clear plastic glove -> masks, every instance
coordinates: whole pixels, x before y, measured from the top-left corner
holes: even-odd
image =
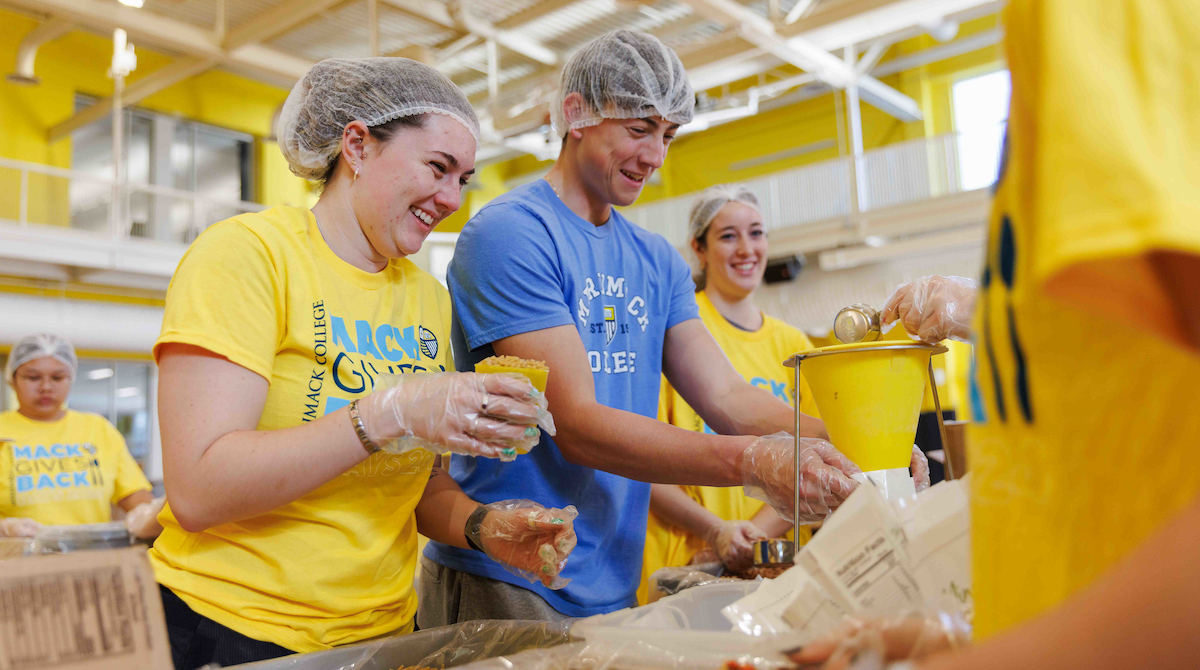
[[[881,324],[886,325],[899,320],[908,332],[925,342],[936,343],[948,338],[968,342],[972,334],[970,324],[976,303],[977,285],[973,280],[961,277],[949,277],[930,275],[904,285],[897,289],[888,300],[881,314]]]
[[[434,373],[426,374],[384,375],[379,378],[375,392],[359,401],[359,411],[368,436],[385,451],[399,453],[423,447],[437,453],[448,450],[455,453],[511,460],[533,448],[540,439],[539,426],[554,436],[555,428],[544,395],[537,391],[525,376],[517,374]]]
[[[789,658],[805,667],[820,668],[824,670],[864,670],[882,668],[888,663],[907,660],[919,660],[934,654],[970,644],[971,630],[958,614],[936,613],[928,615],[913,614],[884,619],[862,620],[850,618],[833,632],[789,653]]]
[[[41,528],[41,524],[32,519],[19,517],[7,517],[0,519],[0,537],[35,537]]]
[[[126,528],[131,535],[140,539],[148,539],[156,537],[163,531],[162,526],[157,522],[157,517],[164,507],[166,502],[166,497],[158,497],[149,502],[140,504],[127,513],[124,520]]]
[[[729,520],[713,527],[706,535],[705,539],[708,545],[715,551],[718,558],[725,567],[734,571],[741,571],[753,566],[753,547],[756,540],[767,539],[767,535],[751,521]]]
[[[916,492],[922,491],[928,488],[931,482],[928,460],[926,456],[917,445],[914,444],[910,466],[912,473]]]
[[[801,506],[799,523],[823,522],[859,485],[848,476],[862,471],[828,442],[817,438],[801,438],[800,471]],[[794,455],[795,438],[785,432],[756,439],[743,453],[742,471],[746,494],[769,504],[787,521],[793,522],[795,479]]]
[[[573,521],[579,515],[574,505],[563,509],[547,508],[528,500],[510,500],[485,505],[489,509],[480,526],[482,547],[487,555],[502,564],[511,572],[533,583],[539,582],[550,589],[561,589],[571,581],[559,576],[577,542]]]

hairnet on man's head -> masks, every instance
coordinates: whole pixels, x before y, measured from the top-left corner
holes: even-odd
[[[704,237],[712,221],[726,204],[733,202],[739,202],[751,207],[761,214],[761,206],[756,196],[743,184],[720,184],[706,189],[693,204],[690,211],[688,231],[690,240],[699,240]]]
[[[659,116],[671,123],[683,125],[692,120],[694,109],[694,94],[684,66],[676,53],[651,34],[615,29],[586,44],[568,60],[562,71],[559,87],[552,99],[551,112],[554,129],[561,136],[570,130],[599,124],[603,119],[643,118]],[[564,101],[570,93],[579,93],[583,99],[582,109],[567,118],[563,108]]]
[[[11,384],[14,380],[17,369],[22,365],[33,360],[44,357],[51,357],[61,362],[68,367],[73,381],[77,372],[78,364],[76,353],[70,342],[59,336],[46,333],[41,333],[24,337],[14,345],[9,355],[5,369],[5,380]]]
[[[326,59],[315,64],[293,88],[284,104],[276,126],[277,140],[292,172],[298,176],[312,180],[320,180],[339,151],[344,128],[350,122],[359,120],[371,128],[401,117],[433,113],[446,115],[462,123],[478,142],[479,122],[466,96],[452,81],[432,67],[407,58],[380,57],[355,59]]]

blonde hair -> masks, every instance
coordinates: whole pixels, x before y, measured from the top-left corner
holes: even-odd
[[[752,208],[761,214],[761,206],[755,194],[741,183],[715,185],[705,190],[692,205],[689,215],[689,240],[704,246],[704,240],[712,221],[726,205],[732,202],[739,202]],[[707,280],[706,268],[702,266],[694,270],[693,277],[697,291],[704,290]]]

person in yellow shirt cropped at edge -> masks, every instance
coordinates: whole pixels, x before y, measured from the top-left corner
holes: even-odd
[[[153,351],[160,367],[159,402],[168,504],[160,517],[164,530],[149,555],[161,588],[175,669],[236,664],[326,648],[413,630],[417,533],[461,548],[478,550],[551,588],[574,545],[573,508],[548,510],[528,501],[472,502],[434,461],[440,451],[509,458],[538,439],[539,400],[525,377],[455,373],[448,343],[451,315],[449,294],[435,279],[408,260],[436,225],[460,206],[462,190],[473,172],[479,124],[466,97],[450,80],[428,66],[403,58],[329,59],[316,64],[292,89],[279,118],[276,136],[294,174],[325,184],[313,210],[282,206],[216,223],[197,238],[181,261],[168,290],[162,331]],[[383,375],[400,375],[384,389]]]
[[[1195,389],[1200,370],[1200,104],[1200,4],[1190,0],[1145,0],[1130,2],[1013,0],[1006,9],[1006,47],[1013,83],[1006,152],[989,227],[984,269],[978,287],[964,279],[930,277],[901,288],[884,313],[927,341],[975,335],[978,361],[973,385],[978,399],[968,433],[975,645],[949,654],[947,647],[957,639],[928,617],[857,623],[849,636],[807,644],[795,659],[842,668],[865,643],[920,670],[1115,670],[1119,669],[1194,670],[1200,662],[1200,464]]]
[[[125,510],[127,528],[138,537],[151,538],[160,530],[153,518],[162,507],[162,499],[154,500],[149,482],[129,452],[122,434],[102,416],[68,409],[65,405],[78,368],[77,356],[71,343],[56,335],[43,333],[24,337],[15,344],[6,363],[5,378],[17,395],[18,409],[0,414],[0,507],[0,536],[36,537],[41,525],[70,525],[112,522],[113,505]]]
[[[701,320],[736,369],[749,383],[768,391],[784,402],[795,403],[794,372],[781,363],[793,354],[813,347],[803,332],[758,310],[752,296],[763,280],[769,245],[757,197],[741,184],[716,185],[702,193],[689,212],[689,237],[700,268],[696,278],[696,299]],[[647,603],[650,597],[648,579],[656,569],[719,560],[732,571],[751,567],[754,540],[783,536],[792,529],[769,505],[745,495],[740,487],[683,486],[653,483],[639,603]],[[664,378],[660,395],[659,420],[693,431],[714,433]],[[817,408],[805,383],[800,391],[801,410],[817,418]],[[812,534],[805,528],[799,541],[805,542]]]

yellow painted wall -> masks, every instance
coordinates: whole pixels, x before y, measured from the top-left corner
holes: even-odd
[[[112,81],[106,74],[111,58],[111,39],[77,29],[40,47],[34,69],[42,83],[28,87],[0,79],[0,157],[67,168],[71,165],[71,143],[67,138],[51,144],[47,139],[50,128],[74,115],[76,93],[105,98],[112,93]],[[270,137],[273,116],[286,97],[288,91],[220,70],[210,70],[163,90],[136,103],[138,107],[254,135],[256,139],[258,200],[266,204],[306,204],[312,195],[305,182],[291,174],[274,144],[262,138]],[[30,221],[69,226],[66,180],[34,176],[30,180]],[[0,10],[0,69],[11,72],[19,43],[38,23],[23,15]],[[16,171],[0,168],[0,217],[16,219],[18,184]],[[138,48],[138,69],[128,78],[129,85],[172,61],[167,56]]]
[[[661,184],[648,184],[641,203],[695,191],[717,183],[745,180],[846,154],[845,135],[839,137],[834,97],[842,93],[830,94],[677,139],[661,174]],[[0,156],[62,167],[70,167],[70,141],[48,143],[48,129],[73,115],[75,93],[108,96],[113,82],[105,75],[111,55],[111,41],[106,37],[75,31],[40,48],[35,68],[43,83],[27,87],[0,80]],[[276,145],[268,139],[274,114],[288,91],[213,69],[141,100],[137,106],[251,134],[256,137],[257,197],[264,204],[312,205],[317,194],[313,186],[291,174]],[[926,117],[923,122],[904,124],[865,103],[862,107],[864,146],[869,149],[893,143],[952,131],[950,91],[954,81],[1002,67],[1000,48],[995,46],[895,75],[884,80],[919,101]],[[504,182],[549,166],[528,155],[482,168],[461,210],[441,224],[439,230],[455,232],[484,204],[505,191]],[[68,225],[66,180],[34,176],[31,181],[30,220]],[[19,41],[37,24],[32,18],[0,10],[0,67],[11,68]],[[732,169],[731,163],[822,141],[833,141],[832,147],[743,169]],[[0,217],[16,219],[17,172],[0,168]],[[131,83],[169,62],[168,57],[138,48],[139,68],[130,78]],[[929,36],[920,36],[892,46],[886,58],[900,57],[937,45]],[[959,38],[997,27],[997,16],[968,21],[961,29]],[[752,79],[730,85],[727,90],[741,90],[755,83]]]

